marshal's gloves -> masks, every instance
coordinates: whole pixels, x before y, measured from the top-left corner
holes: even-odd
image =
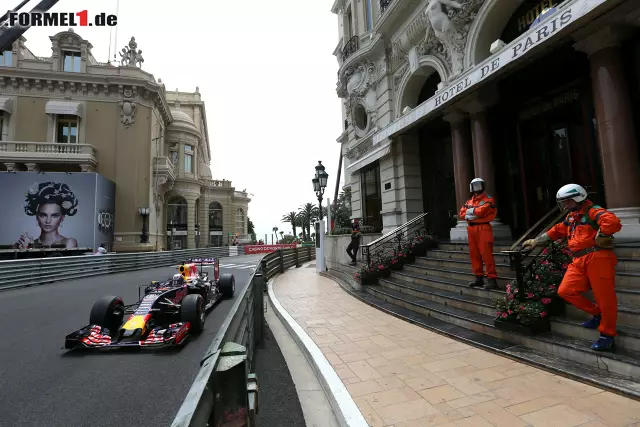
[[[524,249],[533,249],[537,246],[537,242],[536,239],[530,239],[528,240],[524,241],[522,245]]]
[[[612,249],[614,246],[614,237],[610,235],[603,234],[599,229],[598,232],[595,238],[596,245],[602,248],[608,249]]]

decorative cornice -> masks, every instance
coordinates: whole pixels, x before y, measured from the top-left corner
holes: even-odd
[[[164,94],[165,90],[163,85],[152,82],[139,78],[123,76],[113,76],[47,71],[8,67],[1,67],[0,72],[0,93],[5,94],[29,96],[53,96],[60,97],[69,96],[99,100],[120,101],[120,93],[124,87],[131,87],[134,92],[134,99],[141,102],[146,101],[156,106],[167,124],[173,120]]]

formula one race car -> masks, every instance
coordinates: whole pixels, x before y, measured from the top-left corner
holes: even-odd
[[[153,281],[148,285],[139,287],[139,302],[126,306],[121,297],[106,296],[97,301],[92,308],[88,325],[66,336],[65,341],[65,349],[84,348],[142,347],[164,347],[184,344],[190,332],[200,333],[204,328],[206,312],[224,297],[231,298],[235,291],[235,277],[231,274],[219,275],[219,260],[215,258],[190,259],[176,268],[179,272],[165,282]],[[214,274],[212,280],[207,272],[202,272],[204,264],[213,266]],[[144,296],[140,295],[144,287]],[[200,271],[196,265],[200,263]]]

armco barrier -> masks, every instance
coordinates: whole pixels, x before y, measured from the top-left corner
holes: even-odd
[[[157,267],[167,267],[193,257],[230,257],[229,247],[219,247],[217,248],[208,248],[155,252],[94,255],[67,257],[58,257],[4,261],[0,261],[0,269],[6,273],[0,280],[0,291],[17,288],[41,285],[58,281],[75,279],[98,275]]]
[[[201,367],[191,388],[172,424],[172,427],[199,427],[227,425],[232,419],[238,422],[234,425],[255,426],[255,416],[258,410],[258,399],[257,386],[260,380],[253,375],[255,348],[262,341],[264,322],[264,301],[263,292],[269,279],[291,267],[300,267],[302,263],[315,259],[315,248],[310,248],[281,249],[266,255],[262,258],[258,267],[250,277],[250,281],[244,292],[235,302],[200,363]]]

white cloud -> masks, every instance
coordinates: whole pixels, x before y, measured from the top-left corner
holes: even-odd
[[[337,19],[330,11],[332,1],[304,1],[296,0],[262,1],[258,0],[207,2],[180,2],[165,0],[120,1],[116,47],[111,45],[111,55],[118,51],[134,36],[144,56],[143,69],[162,79],[168,90],[194,91],[197,85],[206,104],[212,159],[212,171],[214,178],[231,180],[238,191],[246,188],[254,196],[249,208],[249,216],[255,225],[258,236],[270,235],[273,227],[289,232],[290,227],[279,220],[283,215],[307,202],[317,203],[311,182],[317,161],[322,160],[330,177],[325,197],[333,197],[340,150],[336,139],[342,131],[340,101],[335,92],[338,64],[332,53],[338,41]],[[115,39],[116,29],[76,27],[74,31],[92,43],[94,55],[99,62],[107,62],[110,41]],[[90,18],[100,12],[115,14],[117,0],[60,0],[51,11],[75,12],[87,9]],[[49,36],[66,28],[30,28],[25,34],[27,45],[38,57],[51,55]],[[38,3],[33,0],[22,10],[29,10]]]

